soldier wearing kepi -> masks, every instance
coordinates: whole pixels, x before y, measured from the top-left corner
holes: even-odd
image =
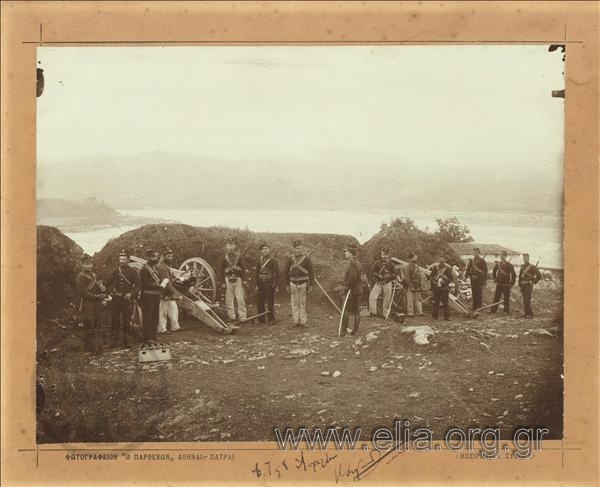
[[[161,285],[163,288],[163,292],[159,307],[159,311],[158,328],[157,333],[167,333],[167,322],[169,322],[172,333],[181,330],[178,320],[178,314],[177,299],[173,285],[173,278],[171,274],[170,268],[173,261],[173,250],[167,248],[163,253],[162,258],[156,266],[157,273],[161,280]]]
[[[420,316],[424,316],[422,309],[422,278],[418,263],[418,257],[416,253],[411,253],[409,259],[411,260],[407,266],[405,281],[406,287],[407,309],[407,316],[411,317],[415,315]]]
[[[533,317],[533,311],[531,305],[531,298],[534,285],[542,278],[541,274],[538,268],[529,262],[529,254],[526,253],[522,255],[523,260],[523,264],[520,269],[518,280],[518,284],[522,293],[524,305],[524,317],[531,318]]]
[[[84,350],[87,352],[99,352],[100,347],[97,341],[97,332],[100,322],[101,304],[106,295],[105,293],[106,289],[93,271],[93,259],[88,255],[82,256],[82,265],[83,269],[78,275],[76,279],[76,286],[78,295],[80,298],[80,308],[84,329]]]
[[[369,296],[369,308],[370,314],[374,316],[378,314],[377,301],[383,291],[383,300],[382,315],[385,317],[392,303],[393,282],[396,278],[395,264],[391,261],[389,248],[385,248],[381,250],[381,258],[375,262],[371,269],[371,274],[375,281]]]
[[[111,310],[111,346],[117,346],[121,327],[123,331],[123,342],[125,347],[129,347],[127,337],[132,334],[131,325],[131,321],[134,301],[138,299],[138,294],[141,288],[140,279],[137,271],[128,265],[129,258],[124,249],[119,255],[119,266],[111,274],[106,282],[107,288],[112,291]]]
[[[446,263],[446,259],[444,256],[440,256],[438,263],[431,268],[430,281],[433,294],[433,310],[432,317],[437,320],[439,313],[439,307],[441,303],[443,308],[444,318],[446,321],[450,320],[449,313],[449,307],[448,303],[449,295],[449,287],[450,283],[455,281],[455,277],[452,270],[452,267]]]
[[[356,257],[358,250],[355,245],[350,244],[344,250],[345,257],[348,261],[344,276],[344,285],[345,293],[350,292],[342,320],[342,327],[341,336],[344,336],[348,330],[352,336],[358,333],[360,322],[360,300],[363,286],[362,275],[362,266]],[[350,316],[353,316],[353,325],[352,329],[348,328]]]
[[[276,324],[276,318],[274,306],[275,293],[277,289],[279,277],[279,265],[274,255],[270,255],[270,249],[267,243],[261,243],[260,248],[261,254],[257,263],[256,268],[257,302],[258,314],[266,312],[266,306],[268,306],[269,316],[268,322],[271,324]],[[259,317],[259,322],[265,323],[265,315]]]
[[[516,273],[512,264],[506,260],[507,255],[506,251],[502,251],[500,261],[495,264],[492,272],[493,278],[496,283],[496,287],[493,302],[497,303],[501,296],[503,297],[503,305],[505,314],[510,312],[510,291],[516,280]],[[496,313],[499,305],[495,305],[490,310],[491,313]]]
[[[160,279],[157,274],[155,267],[159,259],[159,254],[149,247],[145,251],[147,262],[140,270],[141,294],[142,319],[143,331],[143,339],[144,343],[149,343],[155,341],[157,332],[159,309],[163,289],[160,285]]]
[[[480,257],[480,248],[473,248],[474,258],[469,260],[465,273],[465,278],[469,278],[470,280],[472,292],[472,298],[473,302],[472,306],[474,310],[479,309],[483,304],[483,290],[487,281],[488,269],[485,260]]]
[[[286,281],[288,282],[288,290],[290,294],[293,322],[294,326],[306,326],[307,321],[306,302],[308,293],[314,281],[313,265],[310,258],[303,253],[302,245],[301,241],[297,240],[293,242],[294,254],[289,257],[287,263],[285,270]]]
[[[236,251],[234,239],[229,239],[226,244],[225,254],[221,263],[221,274],[223,281],[222,285],[226,290],[225,299],[228,319],[233,321],[236,317],[235,310],[235,303],[237,300],[237,309],[239,320],[246,320],[246,309],[244,292],[245,268],[244,261],[239,251]]]

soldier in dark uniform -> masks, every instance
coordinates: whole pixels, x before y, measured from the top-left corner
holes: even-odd
[[[277,289],[279,277],[279,265],[274,255],[270,256],[270,248],[266,243],[262,243],[260,247],[261,256],[260,256],[256,266],[257,303],[258,313],[264,313],[268,305],[269,316],[268,323],[272,324],[276,324],[276,318],[274,305],[275,293]],[[259,317],[259,322],[265,323],[265,315]]]
[[[531,305],[531,298],[534,285],[542,278],[541,274],[537,267],[533,265],[529,262],[529,254],[524,253],[522,257],[523,259],[523,264],[520,269],[518,280],[518,284],[522,293],[524,305],[524,317],[531,318],[533,317],[533,313]]]
[[[100,324],[100,319],[102,302],[106,295],[105,293],[106,289],[102,282],[97,279],[96,275],[93,271],[93,261],[90,256],[84,255],[82,259],[82,265],[83,269],[78,275],[76,279],[76,286],[78,295],[81,299],[80,306],[84,328],[84,350],[87,352],[100,352],[100,346],[97,340],[97,331]]]
[[[475,310],[483,306],[483,290],[487,281],[488,269],[485,260],[480,257],[480,248],[474,248],[473,251],[474,255],[473,259],[470,259],[467,265],[465,277],[470,279],[472,293],[473,309]]]
[[[290,294],[293,322],[294,326],[306,326],[307,321],[306,302],[308,293],[314,281],[314,273],[311,259],[303,253],[301,241],[297,240],[293,242],[294,254],[289,257],[285,269],[286,282],[288,283],[288,290]]]
[[[113,271],[106,282],[107,287],[111,292],[112,299],[111,304],[111,346],[117,346],[119,335],[119,330],[122,326],[123,332],[123,342],[125,347],[129,346],[127,339],[128,335],[132,335],[131,322],[134,301],[137,301],[138,295],[141,288],[140,278],[136,270],[129,266],[129,257],[123,249],[119,255],[119,265],[117,269]]]
[[[495,264],[492,273],[493,278],[496,283],[496,287],[493,302],[496,303],[502,295],[504,302],[503,306],[505,314],[510,312],[510,291],[516,280],[516,273],[512,264],[506,260],[507,254],[504,250],[501,254],[501,260]],[[499,305],[494,305],[489,312],[496,313]]]
[[[147,260],[147,264],[143,266],[140,271],[141,293],[142,320],[143,326],[143,342],[147,343],[156,341],[156,336],[158,324],[159,307],[163,290],[160,284],[160,279],[156,272],[155,267],[159,259],[159,253],[148,247],[145,252]]]
[[[348,330],[353,337],[358,333],[360,322],[360,300],[363,286],[362,275],[362,266],[356,257],[358,250],[354,245],[350,244],[344,250],[347,261],[348,261],[344,276],[344,286],[345,294],[350,292],[342,321],[342,327],[341,336],[344,336]],[[350,315],[353,317],[353,325],[352,329],[348,328]]]
[[[393,281],[395,280],[397,275],[394,263],[391,260],[389,247],[381,250],[381,258],[374,263],[371,269],[371,275],[375,282],[371,290],[369,297],[369,306],[370,314],[374,316],[378,315],[377,302],[380,294],[383,292],[383,299],[382,316],[386,317],[392,304]]]
[[[444,319],[448,321],[450,320],[449,313],[449,307],[448,303],[449,295],[449,285],[456,280],[451,267],[447,262],[444,256],[440,256],[438,263],[431,268],[430,281],[433,294],[433,310],[432,317],[437,320],[439,313],[439,307],[442,303]]]

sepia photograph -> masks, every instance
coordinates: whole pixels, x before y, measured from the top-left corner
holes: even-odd
[[[564,45],[470,45],[41,46],[37,48],[36,161],[37,284],[36,295],[36,443],[59,443],[277,441],[281,449],[327,441],[351,445],[375,439],[382,428],[407,430],[432,440],[448,440],[450,432],[489,428],[508,441],[524,427],[545,440],[563,440],[563,211],[566,49]]]

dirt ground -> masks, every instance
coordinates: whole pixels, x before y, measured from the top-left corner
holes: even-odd
[[[563,359],[562,288],[553,285],[534,290],[535,319],[521,319],[521,294],[514,288],[511,315],[485,313],[474,320],[452,313],[452,321],[433,321],[429,316],[412,319],[405,324],[428,324],[437,332],[430,345],[417,345],[400,323],[374,318],[363,318],[359,337],[337,338],[338,316],[315,289],[309,297],[309,326],[305,329],[292,327],[287,296],[283,293],[277,298],[278,325],[244,324],[234,335],[222,336],[192,318],[181,316],[184,330],[164,337],[171,345],[172,361],[145,365],[137,362],[137,349],[107,349],[100,356],[82,353],[82,331],[72,309],[64,313],[64,318],[38,323],[38,377],[45,390],[45,402],[38,414],[38,443],[80,442],[203,441],[274,441],[273,428],[346,426],[362,428],[362,439],[368,439],[377,426],[392,428],[395,420],[407,419],[411,430],[427,426],[438,440],[450,427],[498,427],[506,439],[517,426],[549,428],[548,439],[562,437]],[[365,334],[376,331],[377,339],[367,344]],[[342,372],[335,378],[321,373]],[[110,330],[104,327],[105,341]]]

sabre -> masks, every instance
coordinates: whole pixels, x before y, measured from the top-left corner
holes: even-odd
[[[349,290],[346,295],[343,306],[341,311],[341,315],[338,330],[338,337],[341,337],[341,335],[343,323],[344,316],[346,307],[350,296],[351,290]]]

